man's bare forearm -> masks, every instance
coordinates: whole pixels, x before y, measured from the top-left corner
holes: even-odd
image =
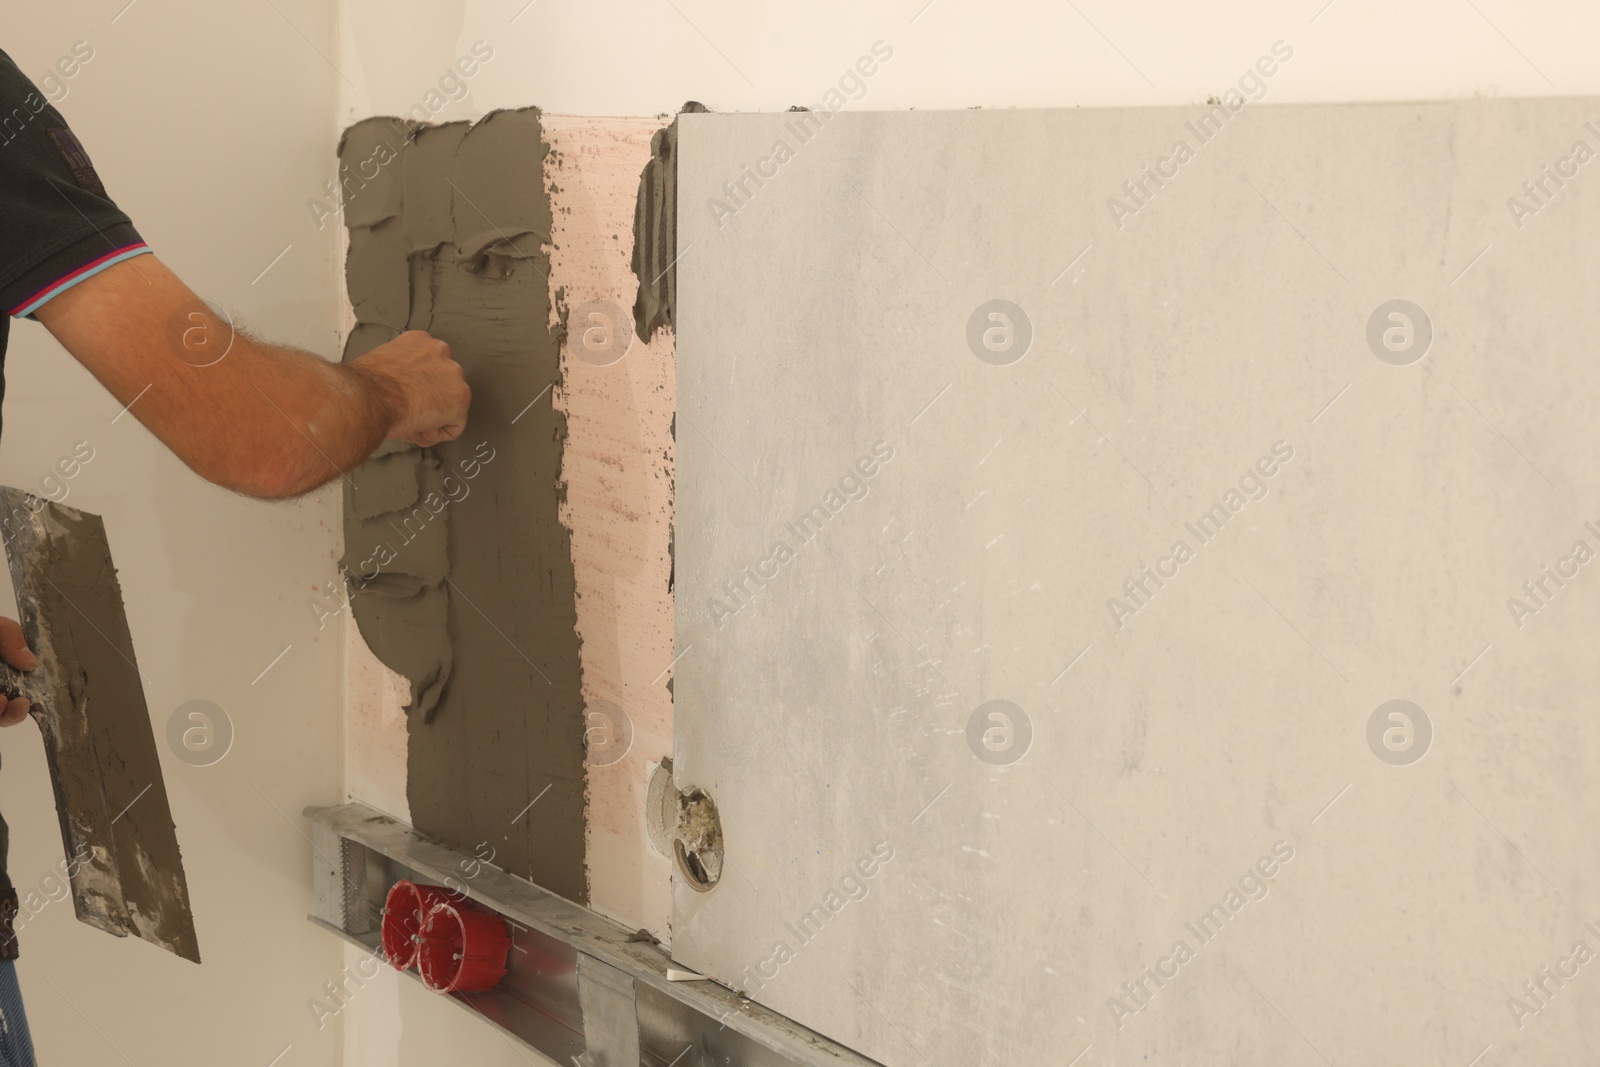
[[[251,495],[274,498],[301,495],[347,472],[372,455],[404,413],[404,400],[396,383],[358,364],[333,364],[313,354],[291,348],[238,339],[258,371],[249,383],[259,402],[238,404],[239,421],[229,442],[207,429],[188,442],[180,432],[168,445],[202,477]]]
[[[285,497],[307,492],[364,461],[387,436],[406,437],[424,445],[450,439],[462,431],[469,393],[447,346],[423,333],[411,332],[348,364],[334,364],[306,352],[256,341],[213,312],[155,257],[145,256],[113,267],[45,304],[36,315],[73,355],[159,439],[204,479],[260,497]]]

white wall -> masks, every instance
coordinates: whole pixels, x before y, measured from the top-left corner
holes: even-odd
[[[1224,89],[1278,37],[1295,47],[1294,78],[1274,79],[1272,100],[1369,100],[1594,92],[1600,79],[1586,53],[1598,16],[1575,0],[1527,5],[1504,0],[1417,0],[1404,4],[1357,0],[1313,0],[1196,5],[1175,0],[1129,4],[1084,0],[1072,5],[1046,0],[827,0],[791,4],[736,0],[594,0],[580,5],[547,0],[347,0],[342,6],[341,63],[356,88],[341,83],[344,119],[408,109],[472,42],[482,38],[497,54],[471,82],[471,98],[446,116],[535,103],[555,114],[646,115],[673,109],[692,98],[721,110],[774,110],[814,102],[876,38],[897,50],[860,106],[878,109],[993,107],[1127,106],[1192,102]]]
[[[286,1048],[283,1067],[330,1067],[340,1061],[338,1021],[318,1032],[306,1002],[343,964],[338,942],[309,926],[309,848],[298,812],[307,804],[339,800],[338,647],[335,627],[319,636],[304,602],[314,586],[332,577],[340,506],[336,490],[290,504],[253,503],[202,482],[165,451],[130,415],[112,423],[120,408],[37,324],[14,322],[0,455],[0,482],[28,488],[80,439],[96,450],[66,502],[104,514],[121,580],[188,875],[204,964],[199,968],[137,940],[119,941],[76,922],[69,902],[51,904],[23,933],[22,978],[41,1063],[66,1064],[268,1064]],[[160,256],[201,293],[234,309],[259,332],[330,356],[337,352],[334,230],[318,234],[303,203],[333,171],[334,73],[301,34],[331,52],[333,12],[317,0],[228,5],[141,0],[115,18],[127,0],[8,7],[1,44],[35,80],[79,39],[95,49],[60,106],[91,154],[107,186]],[[11,873],[23,894],[60,860],[61,843],[38,731],[29,722],[1,733],[0,805],[12,827]],[[225,709],[237,730],[232,750],[214,766],[195,768],[171,756],[161,732],[174,707],[198,697]],[[259,681],[252,681],[286,645],[286,656]],[[264,277],[256,277],[287,244],[293,247]]]

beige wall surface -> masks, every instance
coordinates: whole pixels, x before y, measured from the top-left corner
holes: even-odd
[[[299,810],[338,799],[340,646],[334,626],[319,633],[305,600],[334,573],[339,494],[329,490],[292,503],[256,503],[204,483],[167,452],[35,323],[12,324],[0,482],[29,489],[81,440],[95,456],[69,485],[67,503],[104,515],[119,573],[188,876],[204,965],[196,967],[137,940],[119,941],[76,922],[69,902],[51,903],[23,929],[20,972],[41,1063],[254,1064],[331,1065],[340,1061],[339,1019],[319,1027],[307,1001],[341,973],[340,947],[308,924],[310,855]],[[84,142],[109,190],[162,258],[203,295],[230,309],[261,334],[331,357],[338,343],[333,228],[319,233],[304,204],[332,174],[334,74],[320,54],[330,43],[334,17],[324,4],[302,0],[248,6],[108,1],[7,7],[0,44],[36,82],[81,40],[94,54],[68,81],[59,107]],[[12,828],[11,875],[25,897],[61,861],[62,847],[38,730],[31,722],[0,733],[0,803]],[[180,704],[197,699],[215,702],[233,723],[232,749],[209,767],[184,763],[164,741],[167,720]]]

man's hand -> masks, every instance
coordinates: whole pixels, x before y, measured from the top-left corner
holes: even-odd
[[[408,331],[351,362],[350,366],[392,387],[391,398],[397,415],[386,436],[393,438],[404,438],[422,447],[458,438],[464,429],[471,396],[460,365],[453,360],[449,345],[423,331]]]
[[[32,670],[37,664],[37,658],[28,647],[21,627],[16,620],[0,617],[0,654],[9,665],[21,670]],[[30,703],[26,698],[18,697],[5,702],[0,714],[0,727],[15,725],[27,717],[30,709]]]

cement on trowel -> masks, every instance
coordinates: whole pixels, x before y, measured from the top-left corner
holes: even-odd
[[[5,671],[8,689],[29,697],[42,734],[58,810],[76,914],[79,920],[120,937],[135,935],[197,963],[200,959],[185,875],[141,679],[104,524],[101,517],[0,486],[3,532],[23,630],[40,663],[32,672]]]

